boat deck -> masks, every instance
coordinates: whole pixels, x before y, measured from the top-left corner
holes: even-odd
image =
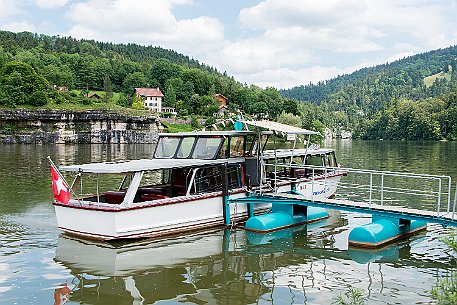
[[[365,213],[382,216],[407,219],[424,220],[430,222],[453,226],[457,227],[457,217],[452,213],[432,211],[401,207],[401,206],[384,205],[347,200],[335,199],[321,199],[317,201],[301,195],[281,193],[264,193],[262,196],[262,200],[270,200],[276,203],[281,203],[290,204],[292,200],[294,204],[300,204],[310,206],[314,206],[341,210]]]

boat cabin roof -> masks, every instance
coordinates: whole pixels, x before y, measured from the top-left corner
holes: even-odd
[[[228,159],[216,159],[212,160],[194,159],[145,159],[126,161],[112,162],[94,163],[78,165],[62,166],[58,168],[63,171],[89,173],[105,174],[126,173],[137,172],[151,170],[167,169],[174,168],[193,167],[208,166],[226,163],[230,164],[235,163],[244,162],[245,158],[232,158]]]
[[[198,131],[188,132],[166,133],[159,133],[160,138],[161,137],[207,137],[228,136],[234,136],[253,135],[257,134],[256,132],[252,131],[238,131],[232,130],[234,131]]]
[[[266,129],[270,131],[272,131],[286,134],[307,135],[320,135],[320,133],[318,132],[313,131],[301,128],[280,123],[272,121],[265,120],[255,121],[245,120],[241,120],[240,122],[247,125],[254,127]]]
[[[278,149],[276,152],[276,157],[279,158],[290,157],[301,156],[310,155],[325,154],[333,152],[335,150],[331,149],[322,148],[316,149],[311,149],[301,148],[299,149]],[[266,150],[263,157],[265,159],[273,159],[275,158],[275,154],[274,150]]]

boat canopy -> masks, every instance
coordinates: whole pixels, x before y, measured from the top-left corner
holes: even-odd
[[[213,160],[193,159],[144,159],[127,161],[113,162],[94,163],[78,165],[64,166],[58,168],[63,171],[88,173],[105,174],[125,173],[164,169],[174,168],[193,167],[208,166],[222,164],[226,163],[230,164],[244,162],[245,158],[232,158],[228,159],[217,159]]]
[[[257,133],[253,131],[248,131],[244,130],[240,131],[231,130],[229,131],[196,131],[188,132],[166,133],[159,133],[159,136],[164,137],[190,137],[194,136],[203,137],[227,136],[233,136],[252,135]]]
[[[311,149],[301,148],[299,149],[286,149],[278,150],[275,152],[274,150],[270,150],[264,151],[263,159],[267,159],[282,158],[286,157],[303,156],[317,154],[324,154],[333,152],[333,150],[331,149],[321,149],[323,148],[315,149]]]
[[[250,126],[267,129],[271,131],[273,131],[286,134],[307,135],[318,135],[321,133],[301,128],[280,123],[266,120],[256,121],[245,120],[241,120],[242,123]]]

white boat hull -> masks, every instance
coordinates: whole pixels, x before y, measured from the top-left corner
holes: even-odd
[[[177,233],[224,225],[222,198],[221,194],[206,198],[196,199],[203,196],[188,196],[185,201],[175,200],[157,200],[154,205],[137,206],[117,209],[100,209],[96,206],[90,207],[73,204],[68,205],[54,204],[59,228],[68,233],[95,239],[107,240],[152,237]],[[230,215],[238,221],[247,218],[247,208],[246,204],[231,205]],[[256,211],[268,209],[269,205],[256,206]],[[244,197],[245,193],[230,196],[236,198]],[[192,197],[197,197],[194,201]]]
[[[161,200],[157,200],[148,204],[136,205],[128,207],[101,207],[96,204],[80,204],[73,199],[69,205],[54,203],[56,215],[59,228],[67,233],[93,239],[106,240],[141,238],[153,237],[197,230],[212,227],[224,225],[222,196],[219,192],[210,194],[178,197]],[[312,199],[317,200],[330,197],[334,194],[341,176],[334,176],[326,179],[298,182],[295,186],[295,191]],[[245,203],[230,204],[230,216],[237,221],[247,220],[248,210]],[[266,211],[272,204],[260,204],[255,206],[255,212]],[[291,184],[279,186],[278,192],[291,192]],[[247,193],[244,192],[230,195],[230,199],[246,197]]]

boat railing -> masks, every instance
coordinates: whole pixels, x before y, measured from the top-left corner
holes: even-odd
[[[357,201],[367,203],[370,209],[373,204],[395,206],[399,208],[410,208],[436,212],[437,218],[446,214],[454,219],[457,202],[457,183],[453,205],[451,207],[452,197],[452,180],[450,176],[440,175],[419,174],[406,172],[382,171],[363,169],[317,166],[282,163],[265,164],[265,170],[268,174],[264,178],[266,184],[272,186],[273,190],[278,190],[281,183],[305,183],[311,186],[311,192],[307,195],[309,200],[314,201],[320,190],[333,186],[337,188],[335,199]],[[305,171],[306,175],[302,177],[293,177],[293,175],[281,175],[281,169],[288,171]],[[338,180],[331,178],[341,176]]]

